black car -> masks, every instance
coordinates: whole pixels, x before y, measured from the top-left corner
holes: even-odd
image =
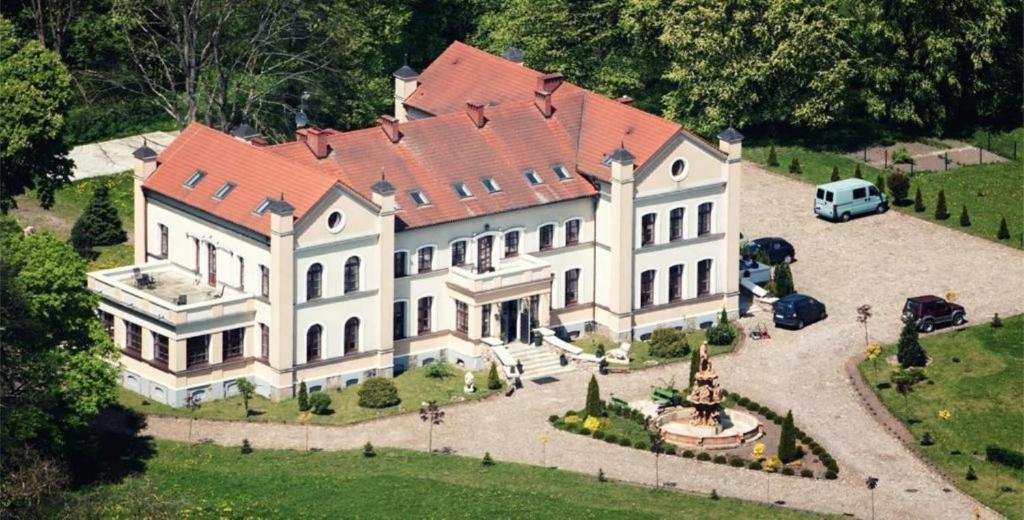
[[[919,330],[925,332],[932,332],[937,325],[951,324],[955,326],[962,325],[966,320],[966,310],[961,306],[934,295],[911,297],[905,303],[901,317],[904,322],[914,322]]]
[[[789,263],[795,259],[795,249],[789,242],[781,238],[775,237],[767,237],[752,240],[747,244],[751,255],[756,258],[762,251],[766,255],[770,264]]]
[[[773,319],[776,326],[796,327],[801,330],[805,325],[825,319],[827,315],[825,304],[809,296],[797,293],[793,293],[780,299],[773,304]]]

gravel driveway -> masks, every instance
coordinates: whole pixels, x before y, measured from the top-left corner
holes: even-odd
[[[841,470],[838,481],[813,480],[762,473],[674,457],[662,457],[661,478],[680,489],[768,502],[783,501],[790,507],[870,518],[870,498],[862,480],[869,475],[881,479],[875,495],[876,518],[971,518],[976,502],[953,488],[888,434],[859,402],[842,364],[863,350],[863,329],[856,321],[856,307],[870,303],[876,314],[870,324],[872,339],[893,343],[899,332],[898,312],[906,296],[955,290],[975,322],[986,322],[995,311],[1007,315],[1024,311],[1024,253],[893,212],[838,225],[816,219],[811,210],[813,186],[792,181],[745,164],[743,230],[747,237],[782,236],[795,245],[798,260],[793,266],[796,288],[826,302],[831,317],[800,332],[773,329],[774,339],[765,343],[750,342],[736,354],[713,358],[723,385],[782,412],[792,408],[798,425],[826,447],[838,460]],[[531,384],[514,396],[449,407],[446,423],[434,429],[434,447],[447,446],[464,455],[481,456],[487,450],[497,459],[542,464],[541,434],[549,435],[546,464],[594,475],[601,467],[610,478],[654,484],[654,455],[551,429],[545,418],[582,405],[589,374],[576,371],[547,386]],[[414,416],[402,416],[344,427],[330,427],[197,421],[191,438],[209,438],[220,444],[237,445],[247,437],[256,448],[356,449],[368,440],[377,445],[426,450],[426,427]],[[602,391],[637,399],[670,377],[684,382],[689,370],[682,364],[601,378]],[[151,417],[148,432],[161,439],[188,440],[188,420]],[[770,314],[756,314],[743,320],[749,325],[764,320],[770,323]],[[996,516],[984,509],[983,517]]]

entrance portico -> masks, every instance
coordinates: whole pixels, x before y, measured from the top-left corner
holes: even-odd
[[[529,255],[521,255],[516,257],[503,259],[498,267],[480,270],[471,265],[451,268],[447,282],[450,297],[457,302],[465,304],[468,310],[467,328],[465,332],[470,340],[478,341],[484,338],[499,339],[502,343],[529,342],[530,331],[538,327],[546,327],[550,320],[551,276],[549,264]]]

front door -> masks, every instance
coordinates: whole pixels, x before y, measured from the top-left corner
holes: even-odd
[[[492,254],[493,236],[486,236],[478,239],[477,242],[478,247],[477,256],[477,261],[478,273],[488,272],[492,265]]]
[[[518,316],[519,312],[516,300],[501,302],[501,337],[506,344],[510,344],[517,339],[518,327]]]

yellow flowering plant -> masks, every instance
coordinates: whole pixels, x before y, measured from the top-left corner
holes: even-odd
[[[951,419],[952,415],[950,411],[947,409],[943,409],[938,412],[938,416],[942,419],[947,421]]]
[[[580,417],[575,415],[565,416],[564,422],[566,425],[570,425],[579,424],[581,421]]]
[[[783,465],[781,461],[778,457],[773,456],[766,459],[763,465],[763,469],[768,472],[777,472],[781,469]]]
[[[590,416],[583,422],[583,427],[586,428],[592,432],[598,430],[602,425],[601,421],[598,417]]]
[[[753,448],[752,454],[755,460],[759,460],[764,458],[764,455],[766,448],[765,444],[761,443],[756,443]]]

